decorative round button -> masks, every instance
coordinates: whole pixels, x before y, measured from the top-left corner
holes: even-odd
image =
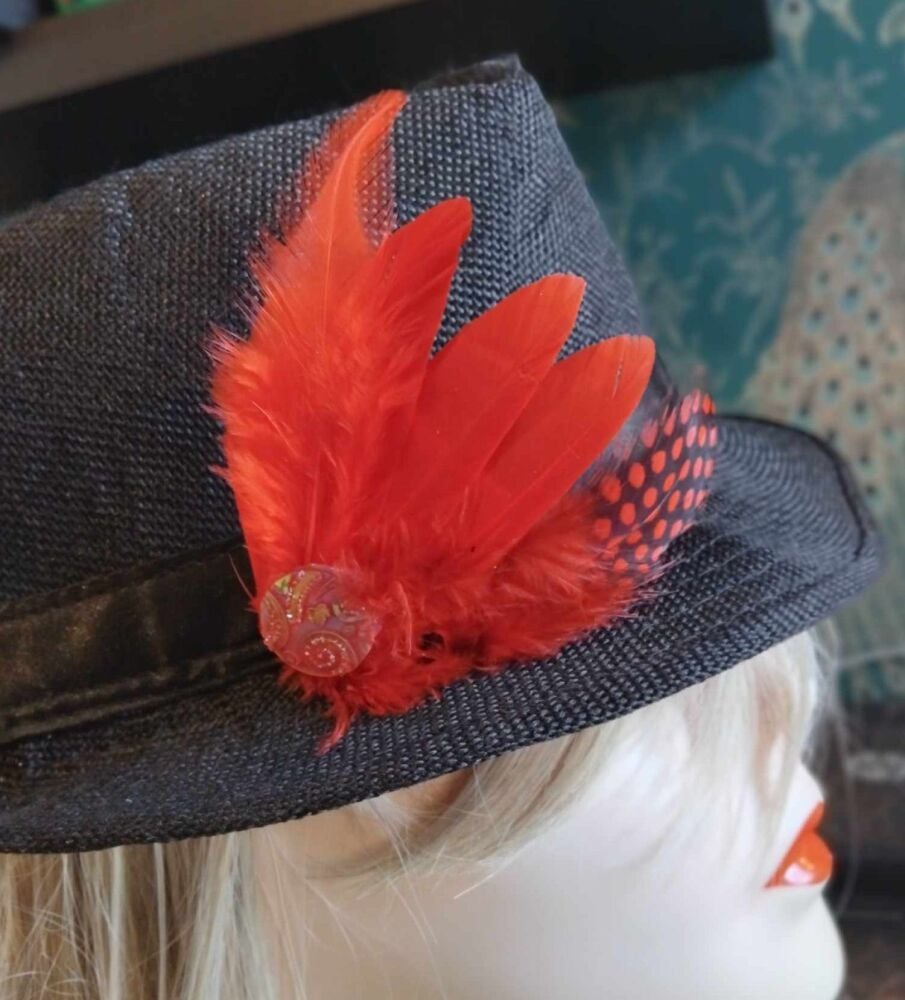
[[[339,572],[330,566],[311,564],[296,569],[275,581],[262,599],[259,614],[260,631],[265,645],[289,668],[314,677],[334,677],[346,674],[358,667],[370,650],[380,629],[380,622],[364,608],[349,603]]]

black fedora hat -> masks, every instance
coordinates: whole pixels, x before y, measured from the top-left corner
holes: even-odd
[[[880,570],[879,542],[874,527],[844,465],[826,445],[793,429],[749,419],[721,416],[712,491],[702,518],[670,547],[669,566],[652,596],[617,623],[592,632],[543,662],[469,676],[401,715],[358,717],[342,740],[325,754],[318,749],[330,726],[317,703],[306,703],[277,683],[278,665],[262,642],[241,581],[249,576],[231,493],[209,470],[219,460],[218,425],[206,408],[211,375],[206,340],[212,322],[239,330],[245,321],[237,305],[249,288],[247,254],[328,122],[316,119],[247,135],[111,176],[11,220],[0,231],[0,540],[0,851],[73,851],[218,833],[299,817],[406,786],[517,748],[608,721],[720,672],[817,622],[864,588]],[[566,352],[616,334],[644,329],[631,284],[536,86],[513,62],[486,65],[414,92],[395,129],[396,197],[401,222],[447,197],[466,194],[474,205],[475,223],[452,288],[438,343],[515,288],[551,272],[571,271],[587,280],[587,294]],[[649,392],[666,397],[670,381],[658,367]]]

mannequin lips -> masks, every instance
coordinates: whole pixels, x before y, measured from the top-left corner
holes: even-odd
[[[829,848],[817,831],[824,813],[824,803],[820,802],[812,811],[798,836],[788,851],[766,887],[814,886],[826,882],[832,873],[833,857]]]

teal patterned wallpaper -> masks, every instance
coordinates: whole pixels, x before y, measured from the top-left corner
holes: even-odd
[[[613,235],[624,251],[647,313],[647,324],[679,381],[707,385],[723,409],[743,409],[795,422],[830,438],[849,457],[890,540],[891,568],[886,584],[840,618],[845,654],[844,690],[853,701],[905,697],[905,0],[771,0],[777,55],[770,63],[585,96],[557,106],[561,126]]]

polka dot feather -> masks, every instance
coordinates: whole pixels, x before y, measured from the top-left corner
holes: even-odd
[[[598,478],[594,536],[603,545],[602,556],[616,573],[633,577],[636,585],[654,574],[669,545],[693,524],[709,493],[708,486],[714,471],[718,430],[713,419],[714,409],[711,397],[697,390],[666,406],[658,418],[646,420],[634,443],[608,463],[617,465]]]

